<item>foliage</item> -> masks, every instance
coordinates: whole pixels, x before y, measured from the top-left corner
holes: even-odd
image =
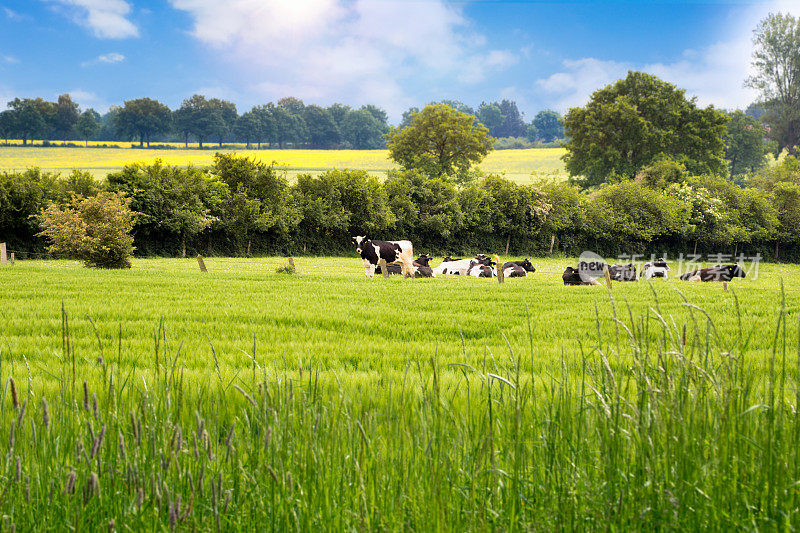
[[[247,242],[247,251],[250,252],[250,237],[253,232],[273,232],[279,235],[285,235],[294,230],[300,219],[300,213],[290,189],[287,179],[274,167],[243,157],[227,154],[216,154],[210,173],[227,186],[228,192],[222,212],[222,224],[239,242]]]
[[[587,231],[598,239],[605,239],[630,246],[636,243],[646,243],[658,237],[681,236],[686,232],[689,221],[689,213],[686,204],[677,198],[663,195],[659,192],[635,182],[626,181],[602,187],[585,205]]]
[[[464,219],[458,199],[456,186],[444,177],[430,176],[418,170],[405,170],[403,171],[393,171],[388,174],[385,185],[388,204],[396,221],[395,229],[401,234],[420,236],[426,239],[441,242],[449,238],[462,227]]]
[[[769,136],[777,141],[779,150],[787,149],[790,154],[797,155],[800,142],[800,20],[789,14],[778,13],[769,15],[760,22],[754,33],[754,48],[752,59],[753,75],[748,78],[747,85],[759,90],[766,113],[761,119],[771,126]]]
[[[89,139],[97,135],[101,129],[100,116],[92,109],[88,109],[79,116],[75,126],[76,130],[84,140],[87,147]]]
[[[414,115],[409,126],[392,128],[387,136],[387,145],[391,158],[407,169],[418,169],[432,176],[442,177],[467,172],[472,164],[478,163],[488,154],[492,147],[493,140],[484,126],[474,124],[474,117],[454,110],[447,105],[428,105],[421,112]]]
[[[121,193],[102,192],[94,196],[88,197],[74,196],[68,204],[62,207],[52,204],[42,211],[39,218],[42,229],[41,235],[51,241],[48,248],[51,253],[63,254],[83,260],[86,266],[102,268],[131,268],[130,258],[134,250],[131,232],[134,224],[135,215],[129,207],[129,200]]]
[[[686,178],[688,174],[684,165],[670,158],[662,158],[646,166],[637,174],[636,179],[649,187],[661,190],[669,185],[682,183]]]
[[[171,127],[172,116],[169,108],[156,100],[148,98],[141,98],[133,100],[126,101],[115,118],[115,124],[118,134],[131,138],[138,137],[141,148],[145,143],[149,144],[154,136],[168,132]]]
[[[534,118],[531,124],[535,130],[536,136],[544,142],[551,142],[564,137],[564,128],[561,117],[556,111],[547,109],[538,112]]]
[[[729,115],[729,119],[725,141],[725,157],[728,161],[731,176],[754,172],[766,166],[764,139],[766,135],[766,130],[757,120],[746,115],[741,111],[736,111]]]
[[[302,210],[301,235],[322,235],[336,239],[340,242],[346,241],[354,235],[364,233],[372,237],[388,228],[394,221],[394,217],[388,205],[386,190],[376,178],[361,170],[329,170],[315,177],[308,174],[299,175],[294,191]]]
[[[182,255],[186,257],[186,247],[189,240],[219,220],[220,209],[228,192],[228,187],[214,176],[210,175],[202,169],[194,167],[182,168],[164,165],[159,159],[152,164],[134,164],[125,166],[122,171],[108,175],[108,188],[113,192],[123,192],[131,198],[131,206],[138,214],[136,225],[137,236],[157,240],[170,235],[176,237],[180,242]]]
[[[566,168],[572,176],[580,176],[579,183],[586,187],[599,185],[614,176],[630,179],[645,166],[657,159],[668,156],[683,164],[689,172],[697,174],[725,172],[723,153],[726,116],[712,107],[701,109],[696,106],[694,99],[686,100],[684,91],[651,75],[640,72],[629,72],[626,78],[595,92],[585,107],[571,109],[564,119],[565,130],[569,140],[565,146],[569,152],[564,156]]]

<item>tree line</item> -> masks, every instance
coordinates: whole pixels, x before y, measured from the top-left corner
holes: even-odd
[[[644,168],[634,180],[619,181],[588,192],[576,185],[550,181],[524,185],[493,174],[459,182],[447,175],[436,176],[419,169],[390,170],[383,180],[360,170],[329,170],[318,175],[302,174],[292,184],[281,170],[240,155],[218,154],[211,166],[181,168],[156,162],[129,165],[100,182],[79,169],[64,177],[35,169],[0,174],[0,239],[17,252],[43,253],[46,248],[42,211],[63,208],[78,198],[123,195],[133,213],[133,243],[139,255],[181,255],[340,254],[349,252],[351,236],[366,234],[374,238],[410,238],[419,252],[437,253],[504,252],[536,255],[550,252],[576,254],[586,248],[606,254],[758,251],[765,256],[797,259],[800,255],[800,161],[791,156],[748,177],[744,187],[715,175],[694,175],[678,162],[665,159]]]
[[[200,149],[211,142],[221,147],[224,142],[242,142],[249,147],[284,147],[379,149],[385,147],[384,135],[389,131],[388,114],[376,105],[366,105],[356,108],[338,103],[328,106],[308,105],[294,96],[254,107],[240,115],[233,102],[196,94],[185,100],[179,108],[174,110],[155,99],[143,98],[128,100],[121,106],[113,106],[102,116],[93,109],[82,111],[69,94],[63,94],[54,102],[40,98],[16,98],[8,104],[9,109],[0,112],[0,136],[4,139],[21,139],[23,146],[34,140],[72,140],[137,141],[141,147],[160,141],[196,142]],[[518,139],[528,143],[551,143],[564,137],[559,113],[549,110],[541,111],[527,124],[514,101],[482,103],[477,110],[457,101],[445,101],[451,107],[474,116],[476,121],[485,124],[493,137]],[[419,109],[412,108],[403,115],[403,124]]]

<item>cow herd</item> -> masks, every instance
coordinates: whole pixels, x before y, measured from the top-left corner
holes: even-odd
[[[457,275],[490,278],[498,277],[498,264],[488,256],[481,254],[469,259],[455,259],[448,256],[435,268],[430,266],[430,257],[423,253],[413,260],[413,244],[409,241],[379,241],[369,239],[365,236],[357,236],[352,239],[357,251],[362,258],[367,277],[373,277],[375,273],[382,274],[384,267],[389,274],[401,274],[407,277],[435,277],[443,275]],[[588,264],[581,262],[577,268],[567,267],[562,275],[563,285],[599,285],[597,278],[607,277],[613,281],[626,282],[640,279],[635,264],[611,265],[599,263]],[[739,264],[732,264],[692,270],[680,276],[680,280],[705,282],[712,281],[722,281],[727,282],[737,277],[745,278],[746,274]],[[536,270],[527,258],[523,260],[506,262],[499,267],[503,277],[524,277]],[[641,271],[641,279],[661,278],[668,279],[670,268],[665,259],[658,259],[644,264]]]

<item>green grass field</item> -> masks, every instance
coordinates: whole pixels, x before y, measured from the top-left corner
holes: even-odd
[[[0,377],[2,384],[0,419],[0,512],[4,529],[51,529],[354,530],[753,529],[788,529],[800,526],[800,422],[798,414],[798,319],[800,267],[761,264],[759,277],[721,285],[658,280],[601,287],[564,287],[559,274],[573,259],[538,259],[536,274],[504,283],[467,277],[366,279],[358,257],[344,258],[296,258],[297,276],[275,274],[283,259],[206,259],[209,272],[201,275],[194,260],[136,259],[130,271],[90,270],[70,261],[22,261],[0,270]]]
[[[162,150],[122,148],[117,149],[93,147],[83,148],[0,146],[0,170],[19,170],[34,166],[47,170],[66,172],[76,168],[91,171],[96,177],[103,177],[127,164],[144,161],[150,162],[158,157],[168,164],[181,166],[210,164],[217,150],[212,149],[204,150],[190,149]],[[306,172],[315,173],[332,168],[349,168],[364,169],[375,175],[384,175],[386,171],[397,166],[387,158],[387,150],[226,150],[221,151],[242,153],[256,158],[268,164],[274,161],[285,168],[290,176]],[[523,183],[528,183],[539,177],[563,179],[565,175],[560,157],[565,153],[563,149],[494,150],[479,167],[487,172],[503,173],[511,179]]]

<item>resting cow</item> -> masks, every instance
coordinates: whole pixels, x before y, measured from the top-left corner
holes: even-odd
[[[746,274],[739,264],[733,264],[731,265],[718,265],[702,269],[697,269],[686,273],[680,276],[680,279],[686,281],[699,281],[703,282],[718,281],[730,282],[735,277],[745,278]]]
[[[399,241],[380,241],[367,239],[366,236],[357,236],[352,239],[356,246],[356,250],[361,256],[363,260],[365,269],[365,273],[367,277],[373,277],[375,272],[376,267],[382,258],[387,264],[398,263],[401,265],[401,271],[405,277],[414,277],[414,272],[412,263],[413,251],[413,247],[411,242],[407,240]]]
[[[496,265],[489,257],[482,254],[480,254],[473,259],[463,259],[448,261],[444,261],[432,271],[436,275],[467,275],[470,268],[475,264],[479,264],[489,266]]]
[[[593,278],[589,278],[589,281],[586,281],[582,278],[578,269],[571,267],[567,267],[563,273],[562,278],[564,285],[599,285],[600,283]]]
[[[434,277],[432,268],[429,265],[430,258],[425,254],[421,254],[413,263],[414,277]],[[400,265],[396,264],[386,265],[387,272],[391,275],[398,275],[402,273],[402,269]],[[376,274],[382,274],[382,269],[380,265],[378,265],[375,270]]]
[[[503,264],[502,269],[504,277],[525,277],[528,272],[534,273],[536,270],[527,257],[523,260],[517,261],[510,261]]]
[[[494,266],[481,263],[473,263],[469,268],[466,275],[476,277],[492,278],[496,276],[496,270]]]
[[[643,269],[643,279],[650,279],[654,277],[660,277],[668,280],[668,275],[670,268],[663,258],[651,262],[645,263]]]
[[[637,281],[637,273],[636,268],[632,263],[627,265],[612,265],[608,267],[610,278],[614,281],[624,282],[625,281]]]

